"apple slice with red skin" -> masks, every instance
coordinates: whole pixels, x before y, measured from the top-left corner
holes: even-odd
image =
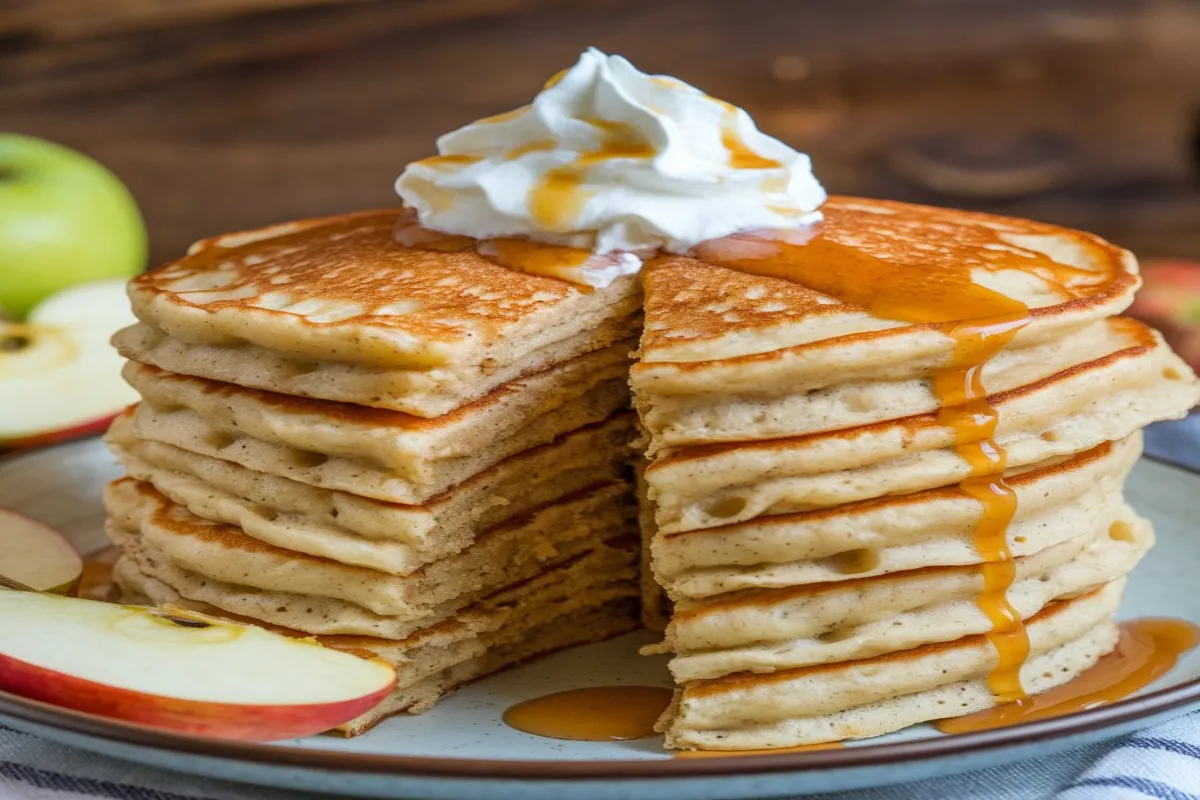
[[[114,332],[136,321],[129,304],[123,280],[107,280],[73,286],[40,303],[24,324],[0,322],[0,450],[43,445],[102,432],[117,413],[138,399],[136,392],[124,382],[120,374],[123,359],[108,343]]]
[[[107,414],[99,418],[63,429],[47,432],[13,440],[0,442],[0,452],[7,449],[15,450],[42,447],[92,436],[98,436],[105,433],[119,414]]]
[[[0,509],[0,575],[17,581],[36,590],[59,593],[68,593],[74,588],[83,572],[83,562],[71,544],[61,534],[42,523],[12,511]]]
[[[324,647],[313,640],[289,638],[252,626],[232,623],[186,611],[165,611],[42,594],[0,590],[0,690],[83,712],[198,735],[253,741],[285,740],[326,732],[372,709],[391,692],[397,679],[394,669],[384,661]]]

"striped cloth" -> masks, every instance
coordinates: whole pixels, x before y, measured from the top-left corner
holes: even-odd
[[[1058,795],[1056,800],[1087,800],[1101,796],[1108,800],[1132,800],[1149,797],[1164,800],[1197,800],[1200,796],[1200,713],[1188,716],[1129,737],[1066,787]]]

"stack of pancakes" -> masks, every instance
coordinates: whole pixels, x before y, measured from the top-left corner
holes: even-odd
[[[642,484],[651,511],[642,514],[655,576],[674,606],[661,650],[675,654],[670,667],[681,688],[660,725],[671,747],[712,749],[778,748],[877,735],[927,720],[958,716],[1044,691],[1079,674],[1116,645],[1114,615],[1128,574],[1152,543],[1150,527],[1122,500],[1123,481],[1140,453],[1140,429],[1153,420],[1183,415],[1198,399],[1195,377],[1151,329],[1119,315],[1139,284],[1132,256],[1090,235],[1048,225],[890,203],[835,198],[827,204],[820,239],[796,247],[752,235],[697,250],[698,258],[659,259],[644,270],[645,329],[632,383],[651,458]],[[1000,313],[985,324],[969,323],[988,302]]]
[[[498,267],[470,248],[416,249],[394,241],[398,212],[367,212],[205,240],[184,259],[134,280],[130,293],[139,323],[114,339],[143,402],[116,422],[108,438],[130,474],[109,490],[110,535],[123,552],[116,574],[128,597],[248,619],[384,656],[398,667],[400,686],[388,702],[345,728],[355,734],[394,711],[420,711],[461,683],[537,654],[636,628],[639,592],[646,626],[660,628],[680,692],[660,723],[670,747],[736,750],[785,747],[872,735],[1023,699],[1073,678],[1116,644],[1114,617],[1127,575],[1152,543],[1152,531],[1123,501],[1122,483],[1140,453],[1140,429],[1153,420],[1181,416],[1199,399],[1195,377],[1151,329],[1119,316],[1139,284],[1133,256],[1095,237],[1049,225],[885,202],[832,198],[809,242],[749,233],[699,246],[691,257],[663,255],[607,288],[586,292],[560,279]],[[635,436],[649,457],[630,465]]]
[[[115,423],[108,438],[129,474],[108,491],[109,535],[123,552],[115,573],[128,598],[180,605],[320,637],[329,644],[376,652],[397,666],[399,687],[383,705],[344,728],[353,734],[400,710],[419,711],[466,681],[550,650],[609,637],[637,626],[639,540],[629,466],[634,420],[628,409],[628,359],[640,321],[640,289],[632,277],[587,294],[560,280],[506,270],[470,252],[417,252],[393,242],[397,212],[372,212],[279,226],[200,242],[184,259],[134,280],[129,291],[140,323],[116,335],[115,346],[130,360],[124,375],[144,399]]]

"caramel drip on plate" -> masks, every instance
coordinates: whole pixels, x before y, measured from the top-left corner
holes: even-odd
[[[112,578],[113,567],[121,554],[118,548],[110,546],[83,556],[84,568],[75,595],[81,598],[102,601],[116,601],[118,592]]]
[[[1008,603],[1007,592],[1016,575],[1006,532],[1018,506],[1015,493],[1004,480],[1005,453],[994,437],[999,412],[988,402],[981,370],[1031,319],[1026,305],[977,283],[968,257],[953,256],[920,264],[908,264],[877,257],[863,248],[816,228],[808,231],[766,232],[739,235],[701,245],[693,251],[698,258],[749,273],[792,280],[841,301],[861,307],[876,317],[911,323],[937,323],[954,344],[951,361],[932,375],[932,388],[941,405],[937,420],[954,431],[956,449],[970,468],[959,489],[980,503],[981,514],[972,535],[985,585],[976,602],[992,624],[989,638],[997,653],[997,665],[988,677],[991,690],[1004,703],[1025,701],[1019,673],[1029,654],[1028,636],[1019,613]],[[992,267],[1028,268],[1034,256],[996,238]]]
[[[1200,644],[1200,626],[1177,619],[1146,618],[1122,623],[1118,645],[1114,651],[1102,657],[1094,666],[1066,684],[1029,698],[1025,703],[1003,705],[962,717],[937,721],[936,726],[942,733],[965,733],[1002,727],[1083,711],[1118,701],[1149,685],[1174,667],[1180,656]]]
[[[564,691],[529,700],[510,707],[503,715],[504,722],[517,730],[548,738],[583,741],[612,741],[644,738],[654,735],[654,725],[672,699],[673,690],[663,687],[641,686],[605,686]]]
[[[841,741],[783,748],[731,751],[702,750],[678,751],[673,753],[673,757],[686,759],[695,758],[710,758],[773,755],[839,749],[844,749],[845,745]]]

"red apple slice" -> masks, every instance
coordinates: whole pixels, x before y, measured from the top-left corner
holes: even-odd
[[[323,647],[313,640],[289,638],[257,628],[182,611],[173,617],[151,609],[39,594],[0,590],[0,690],[89,713],[193,734],[252,741],[293,739],[329,730],[370,710],[389,694],[397,679],[393,668],[385,662]]]
[[[82,574],[83,562],[72,546],[62,535],[42,523],[8,510],[0,509],[0,574],[40,591],[65,593],[71,590]]]

